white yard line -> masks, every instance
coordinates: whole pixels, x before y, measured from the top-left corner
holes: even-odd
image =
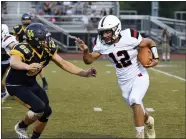
[[[96,107],[92,108],[95,109],[93,110],[99,112],[102,111],[102,108]]]
[[[1,109],[11,109],[13,107],[1,107]]]
[[[168,76],[171,77],[181,80],[186,82],[186,79],[183,78],[169,73],[164,71],[153,68],[149,68],[150,70],[158,72]]]
[[[156,111],[152,108],[144,108],[149,112],[153,112]]]

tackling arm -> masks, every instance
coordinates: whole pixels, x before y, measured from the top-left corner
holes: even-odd
[[[80,50],[83,51],[83,59],[85,64],[91,64],[92,63],[102,55],[98,52],[94,52],[90,53],[88,47],[84,42],[85,41],[83,41],[79,38],[77,38],[75,42],[78,47],[79,45]]]
[[[83,51],[83,60],[85,64],[90,64],[94,62],[95,60],[101,56],[101,54],[97,52],[93,52],[91,54],[88,49],[85,51]]]
[[[86,71],[82,69],[67,61],[62,58],[57,54],[54,54],[53,58],[52,56],[52,61],[62,69],[70,73],[84,77],[94,76],[96,75],[96,71],[93,69],[89,69],[91,70]]]

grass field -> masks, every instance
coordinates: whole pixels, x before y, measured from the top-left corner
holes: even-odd
[[[53,108],[53,113],[43,134],[41,137],[56,138],[135,138],[135,132],[132,117],[132,113],[128,106],[124,103],[116,78],[114,68],[107,66],[109,62],[102,60],[96,62],[90,66],[96,67],[98,74],[96,78],[83,78],[66,73],[52,63],[44,70],[49,84],[48,96],[49,95],[51,107]],[[144,105],[149,108],[153,108],[155,112],[150,113],[155,119],[155,125],[157,136],[157,138],[185,138],[186,129],[185,128],[185,82],[180,80],[154,71],[149,70],[151,85],[144,99]],[[22,119],[27,110],[18,103],[10,99],[1,106],[6,107],[12,107],[12,109],[2,109],[2,137],[5,138],[10,137],[15,138],[14,127],[18,120]],[[161,62],[159,67],[155,68],[185,78],[185,61],[175,61],[169,62]],[[82,61],[76,60],[78,61],[71,60],[71,62],[81,67],[86,68],[91,67],[86,65]],[[95,112],[92,108],[97,107],[102,108],[103,112]],[[31,126],[29,129],[29,133],[31,133]]]

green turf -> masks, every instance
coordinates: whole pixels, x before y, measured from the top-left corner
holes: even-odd
[[[166,62],[160,61],[159,66],[156,67],[156,68],[161,70],[164,71],[165,71],[171,74],[184,78],[186,77],[185,74],[186,61],[184,60],[173,60],[169,61],[164,61]]]
[[[48,94],[50,99],[50,103],[53,110],[53,113],[43,134],[42,137],[48,137],[53,138],[57,137],[70,138],[117,138],[121,137],[126,138],[135,138],[135,129],[133,123],[131,109],[124,103],[116,78],[114,68],[105,65],[109,64],[109,62],[103,61],[98,61],[91,66],[87,66],[81,61],[70,61],[81,67],[86,68],[93,66],[97,68],[98,74],[96,78],[82,78],[65,72],[52,63],[44,70],[49,84],[49,89]],[[151,114],[155,119],[157,138],[185,138],[185,82],[156,72],[149,70],[151,84],[147,94],[144,99],[144,103],[146,107],[152,107],[156,111]],[[26,113],[26,109],[18,103],[11,100],[4,103],[3,106],[12,107],[12,109],[8,109],[2,110],[2,137],[16,137],[14,130],[14,126],[18,120],[23,118],[24,114]],[[100,107],[104,110],[101,112],[94,112],[92,107]],[[175,69],[168,68],[162,70],[174,73]],[[175,60],[173,64],[176,64],[183,68],[181,62]],[[179,70],[183,73],[177,74],[181,76],[184,75],[185,70]],[[29,133],[31,132],[31,128],[29,128]],[[110,71],[110,73],[106,73],[106,71]],[[38,78],[39,82],[40,78]]]

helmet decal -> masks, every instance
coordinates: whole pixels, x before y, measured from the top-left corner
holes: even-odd
[[[102,21],[101,26],[102,28],[103,26],[104,21],[107,16],[105,16]]]
[[[34,35],[33,30],[27,30],[27,35],[29,40],[33,39],[31,38],[34,37]]]

